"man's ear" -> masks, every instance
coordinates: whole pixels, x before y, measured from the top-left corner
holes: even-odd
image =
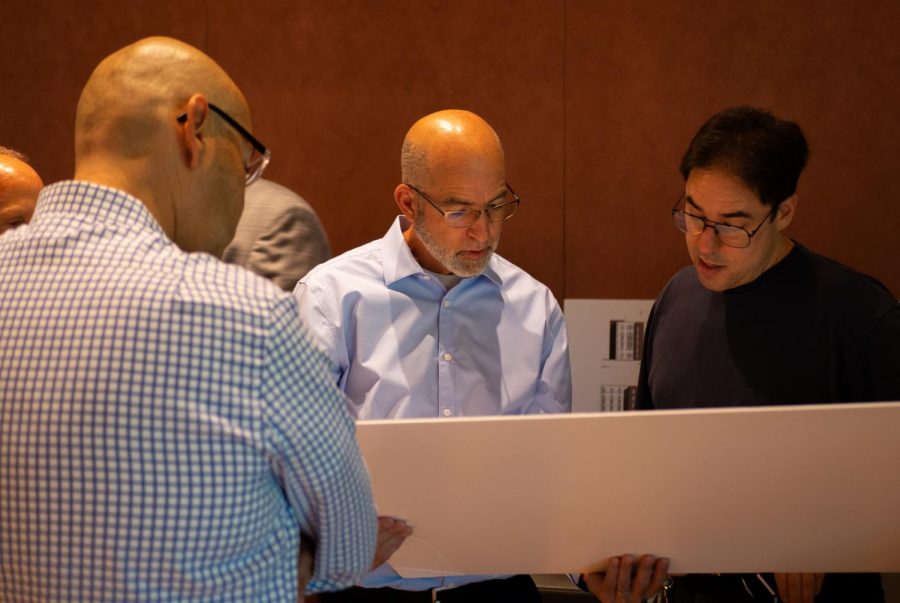
[[[778,208],[775,215],[775,223],[776,227],[780,232],[787,228],[793,219],[796,212],[797,195],[796,193],[781,203]]]
[[[415,197],[416,193],[405,184],[400,184],[395,188],[394,195],[395,200],[402,214],[411,222],[415,221],[416,208]]]
[[[204,95],[198,93],[190,97],[186,104],[185,118],[182,123],[181,140],[183,146],[185,160],[191,169],[198,169],[205,147],[205,138],[209,113],[208,103]]]

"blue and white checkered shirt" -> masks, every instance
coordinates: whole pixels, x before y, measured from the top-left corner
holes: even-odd
[[[331,590],[350,585],[362,577],[373,556],[377,525],[367,473],[361,460],[346,402],[332,382],[326,359],[304,338],[294,300],[260,277],[203,254],[184,254],[166,235],[142,203],[122,191],[70,180],[43,189],[32,223],[0,236],[0,601],[296,601],[299,533],[313,537],[317,544],[314,575],[309,590]]]

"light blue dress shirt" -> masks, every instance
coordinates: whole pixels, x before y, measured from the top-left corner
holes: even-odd
[[[32,222],[0,237],[0,601],[178,601],[293,602],[297,599],[297,556],[301,531],[317,542],[312,590],[338,589],[355,583],[370,566],[375,544],[376,522],[370,486],[354,434],[354,424],[323,356],[302,334],[295,300],[262,278],[205,254],[185,254],[169,239],[140,200],[115,189],[70,180],[43,189]]]
[[[564,317],[550,289],[495,253],[482,275],[462,280],[450,290],[417,263],[402,235],[408,222],[399,216],[385,237],[337,257],[313,269],[294,290],[310,335],[332,359],[336,380],[347,395],[352,413],[359,419],[439,417],[568,412],[571,407],[571,377]],[[463,584],[493,577],[475,576],[403,580],[386,563],[365,578],[364,587],[387,586],[415,590]]]

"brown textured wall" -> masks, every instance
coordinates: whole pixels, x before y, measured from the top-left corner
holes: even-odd
[[[894,1],[853,2],[764,0],[744,3],[706,0],[619,3],[570,0],[566,6],[566,297],[653,297],[675,269],[688,263],[682,237],[672,228],[668,213],[682,189],[677,165],[693,134],[710,115],[727,106],[747,104],[765,107],[802,125],[811,146],[810,164],[800,180],[798,214],[789,232],[808,247],[880,278],[900,297],[900,50],[900,3]]]
[[[548,284],[559,297],[652,297],[687,257],[667,215],[682,186],[675,166],[694,131],[714,111],[735,104],[758,104],[800,122],[811,141],[812,160],[800,183],[800,212],[791,233],[813,249],[879,277],[900,296],[900,179],[900,3],[890,0],[863,3],[762,0],[750,3],[702,0],[612,2],[592,0],[486,1],[358,0],[183,3],[175,0],[35,0],[0,3],[0,142],[26,151],[47,182],[71,176],[72,169],[72,123],[77,96],[92,67],[109,52],[147,34],[171,34],[206,50],[228,70],[251,102],[255,133],[274,150],[269,176],[306,196],[318,210],[338,253],[382,235],[395,213],[391,193],[399,178],[399,148],[404,132],[417,117],[439,108],[462,107],[481,113],[501,133],[507,153],[509,180],[523,198],[522,210],[505,229],[501,253]]]

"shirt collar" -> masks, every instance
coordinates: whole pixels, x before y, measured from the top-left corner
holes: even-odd
[[[404,231],[411,226],[410,221],[400,214],[395,220],[381,242],[383,271],[386,286],[390,286],[394,283],[407,277],[425,274],[425,272],[413,255],[403,235]],[[502,288],[502,280],[496,270],[498,258],[495,252],[482,274],[472,279],[486,278],[498,286]]]
[[[55,215],[66,215],[91,224],[115,222],[143,229],[151,229],[168,238],[159,224],[144,204],[137,198],[121,190],[85,181],[69,180],[56,183],[42,189],[37,202],[32,222],[38,224],[45,220],[52,220]]]

